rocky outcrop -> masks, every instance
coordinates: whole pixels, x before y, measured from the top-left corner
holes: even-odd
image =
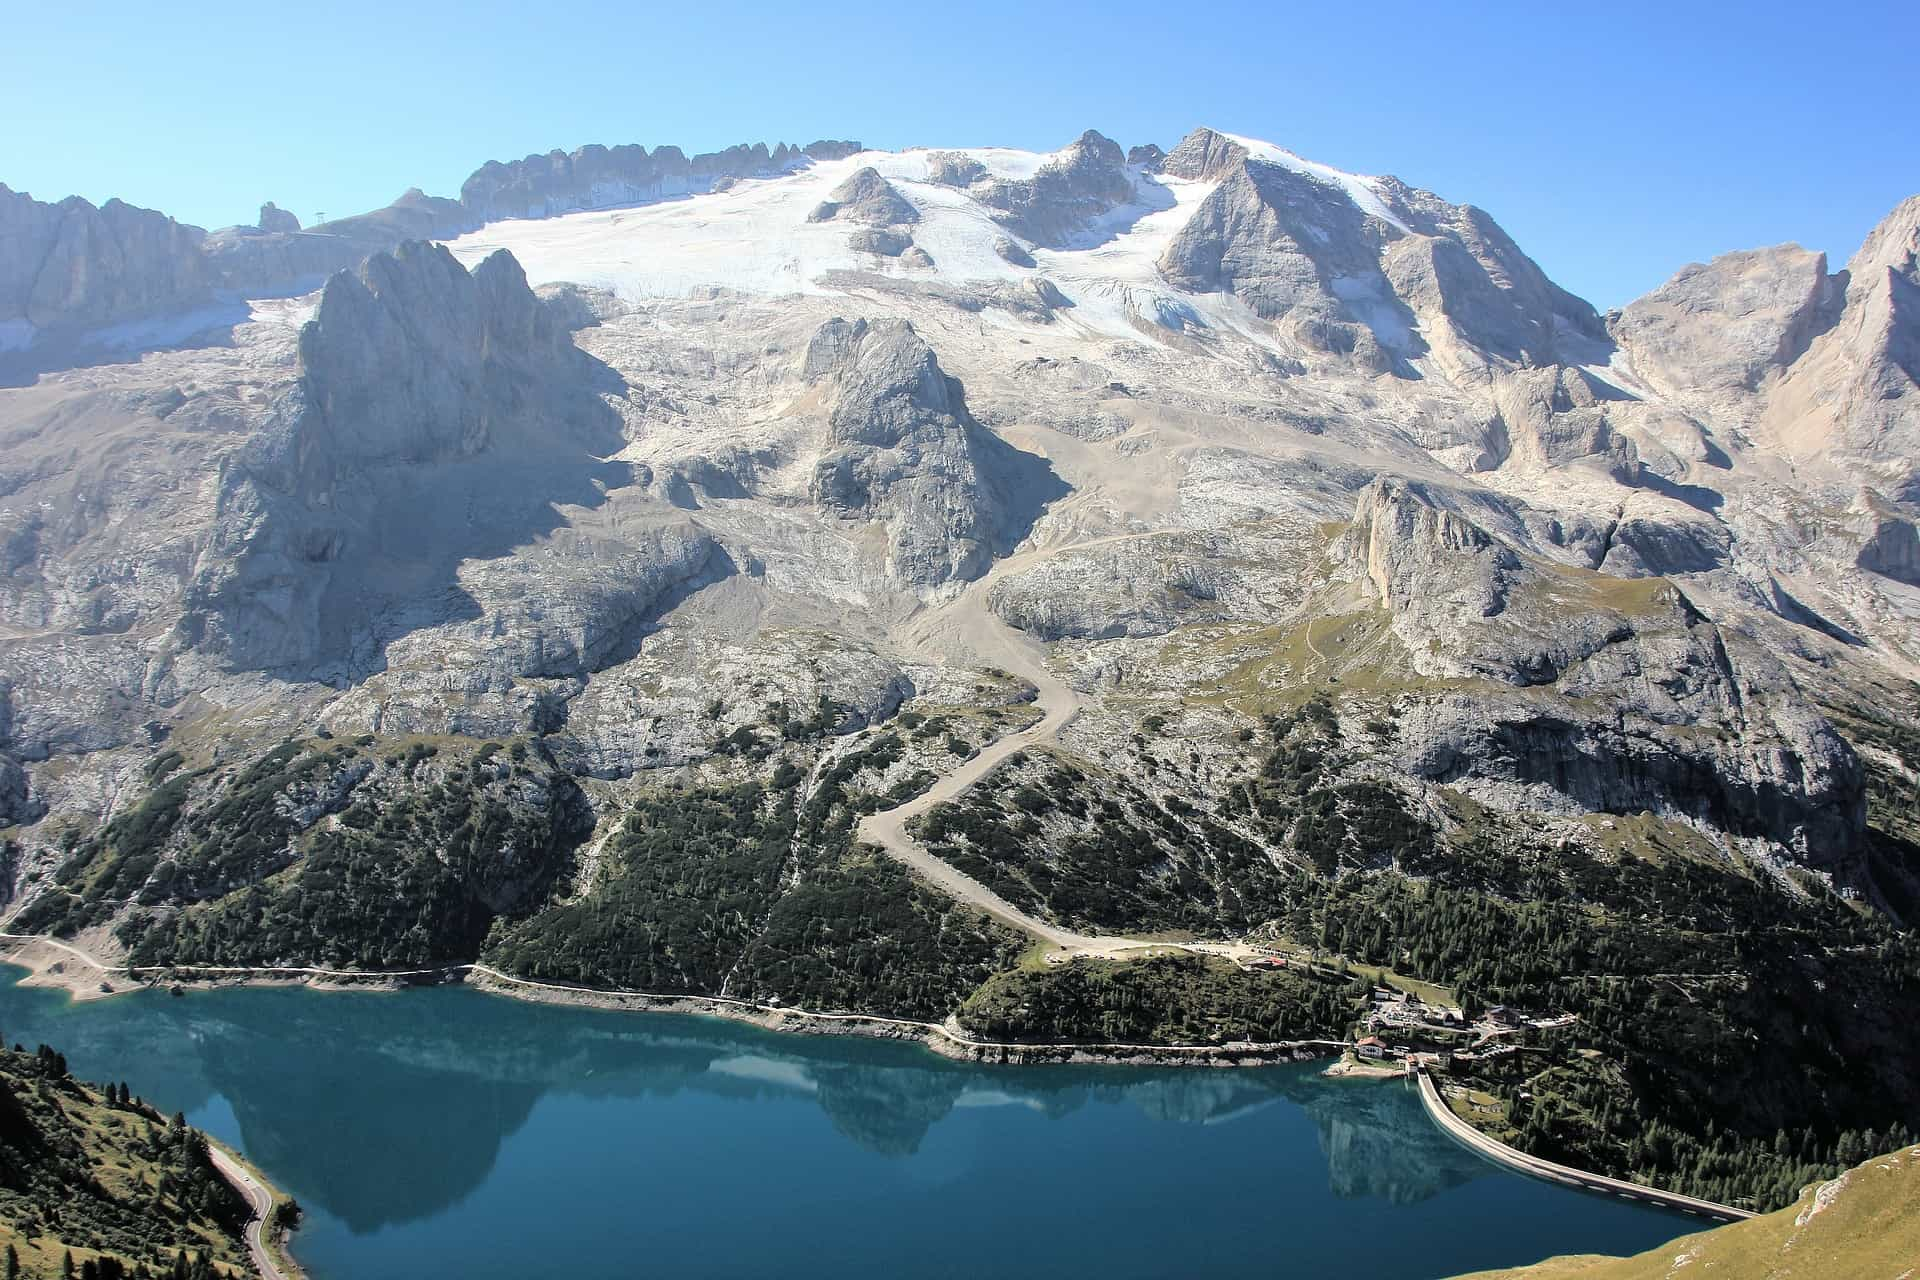
[[[803,154],[814,161],[829,161],[841,159],[858,154],[865,149],[861,142],[850,140],[815,140],[800,148]]]
[[[1332,555],[1371,586],[1412,669],[1432,681],[1491,681],[1485,689],[1456,688],[1417,698],[1396,717],[1401,770],[1441,784],[1472,780],[1507,805],[1676,814],[1743,835],[1769,834],[1815,862],[1833,866],[1853,855],[1864,830],[1864,778],[1852,751],[1765,657],[1750,653],[1737,668],[1725,639],[1679,588],[1663,580],[1583,576],[1534,560],[1487,532],[1442,494],[1419,485],[1382,480],[1364,492]]]
[[[1126,157],[1128,164],[1148,173],[1160,173],[1167,154],[1155,143],[1136,145],[1128,149]]]
[[[840,220],[872,227],[881,227],[911,224],[918,221],[919,213],[892,184],[870,166],[859,170],[835,187],[828,197],[809,213],[808,222]]]
[[[815,466],[810,488],[813,501],[839,515],[882,522],[886,530],[886,572],[911,589],[926,590],[980,576],[993,558],[1017,543],[1033,513],[1023,509],[1042,467],[1036,459],[1018,453],[981,428],[969,415],[960,383],[944,374],[933,352],[906,321],[833,320],[816,333],[804,358],[803,377],[824,389],[829,403],[827,449]]]
[[[271,200],[261,206],[256,225],[261,231],[291,233],[300,231],[303,227],[298,217],[291,212],[281,209]]]
[[[1873,468],[1884,485],[1895,471],[1894,485],[1908,501],[1915,459],[1920,456],[1920,195],[1904,201],[1877,226],[1846,266],[1845,303],[1832,327],[1817,336],[1769,392],[1763,423],[1790,450],[1803,457],[1830,454],[1845,462]]]
[[[648,202],[709,189],[720,179],[774,176],[810,162],[858,153],[858,143],[818,141],[803,149],[782,143],[770,150],[764,143],[740,144],[717,153],[701,153],[689,158],[678,147],[667,145],[651,150],[636,144],[614,146],[588,145],[570,153],[557,150],[511,162],[488,161],[462,184],[460,202],[472,216],[484,222],[501,218],[545,218],[572,211]]]
[[[965,188],[985,178],[988,172],[985,165],[978,160],[961,152],[938,151],[927,154],[927,177],[930,182],[953,187]]]
[[[164,309],[195,306],[208,301],[217,280],[200,249],[205,233],[159,213],[113,199],[98,207],[77,196],[49,205],[0,185],[0,326],[32,326],[23,332],[99,327]]]
[[[471,595],[433,598],[455,588],[453,566],[487,547],[531,537],[553,522],[547,502],[571,492],[587,499],[598,457],[619,447],[618,421],[593,392],[596,365],[575,348],[563,323],[533,294],[512,255],[497,253],[469,273],[441,246],[413,241],[330,280],[299,342],[301,383],[224,478],[220,520],[188,596],[180,638],[238,668],[307,665],[375,643],[376,621],[412,627],[475,608]],[[439,491],[434,506],[421,510],[404,495],[420,486]],[[552,487],[527,492],[524,485],[542,478]],[[464,513],[437,506],[448,499],[465,505]]]
[[[857,251],[883,257],[897,258],[903,256],[913,245],[910,235],[888,228],[862,228],[850,234],[848,241],[849,247]]]
[[[495,443],[503,432],[534,429],[561,440],[594,415],[578,394],[549,398],[550,385],[579,374],[581,357],[565,327],[531,291],[513,255],[499,250],[469,273],[441,246],[416,240],[369,259],[358,274],[340,273],[328,280],[315,315],[299,335],[305,398],[299,430],[324,448],[335,467],[356,467],[389,460],[422,462],[478,453]]]
[[[1161,162],[1160,171],[1171,176],[1197,181],[1214,181],[1226,177],[1246,159],[1249,153],[1241,144],[1208,128],[1199,128],[1187,135]]]
[[[1091,130],[1043,164],[1030,178],[986,178],[970,188],[975,198],[991,209],[1002,224],[1031,243],[1055,248],[1068,246],[1094,219],[1135,199],[1133,184],[1118,144]]]
[[[1233,293],[1309,351],[1352,357],[1366,369],[1383,372],[1398,360],[1429,356],[1448,374],[1484,381],[1499,370],[1558,361],[1566,333],[1598,341],[1602,329],[1591,308],[1552,284],[1485,213],[1470,206],[1456,206],[1390,178],[1362,178],[1317,168],[1273,150],[1259,154],[1223,135],[1200,129],[1168,154],[1162,172],[1218,184],[1166,248],[1158,264],[1165,279],[1184,290]]]
[[[1845,296],[1845,278],[1828,274],[1825,255],[1790,245],[1725,254],[1706,264],[1691,264],[1655,291],[1627,306],[1610,320],[1609,330],[1642,381],[1668,392],[1752,393],[1768,378],[1797,360],[1816,336],[1832,326]]]
[[[1492,463],[1538,470],[1580,464],[1596,466],[1621,483],[1633,484],[1640,474],[1636,446],[1613,428],[1608,408],[1619,395],[1580,369],[1561,366],[1504,371],[1495,377],[1491,396],[1495,411],[1493,431],[1503,445]]]

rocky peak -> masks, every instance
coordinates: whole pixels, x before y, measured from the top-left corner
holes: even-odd
[[[829,420],[833,443],[893,447],[904,437],[936,421],[941,427],[958,427],[969,421],[960,385],[943,372],[934,353],[905,320],[846,320],[837,318],[820,327],[809,344],[802,369],[809,382],[829,381],[834,392]]]
[[[1398,614],[1439,608],[1486,617],[1499,613],[1504,606],[1508,578],[1521,565],[1517,554],[1466,517],[1439,502],[1429,489],[1417,483],[1384,477],[1376,480],[1359,496],[1348,535],[1348,555],[1357,557],[1378,596],[1380,606]]]
[[[1161,172],[1180,178],[1201,181],[1218,180],[1247,158],[1247,149],[1236,142],[1208,128],[1201,127],[1191,132],[1167,155],[1161,165]]]
[[[206,301],[214,281],[201,252],[204,230],[113,198],[98,207],[77,196],[49,205],[0,185],[0,323],[21,320],[40,330],[78,329],[104,325],[165,309],[197,305]]]
[[[1828,275],[1826,255],[1789,244],[1724,254],[1705,264],[1690,264],[1655,291],[1631,303],[1612,318],[1609,328],[1615,341],[1628,353],[1634,371],[1644,380],[1666,392],[1751,393],[1770,375],[1796,361],[1818,333],[1830,328],[1844,299],[1845,278]]]
[[[340,271],[327,281],[314,319],[303,328],[298,343],[308,410],[342,462],[363,463],[391,458],[417,461],[480,452],[501,430],[524,426],[532,416],[565,421],[570,396],[535,405],[531,388],[567,374],[577,353],[564,326],[531,291],[515,258],[501,249],[468,273],[442,245],[413,240],[368,258],[357,273]]]
[[[1849,275],[1855,281],[1870,287],[1882,271],[1899,276],[1910,284],[1920,285],[1920,193],[1909,197],[1888,214],[1870,233],[1848,264]]]
[[[1788,450],[1805,457],[1822,456],[1847,466],[1868,468],[1879,483],[1904,496],[1920,489],[1914,478],[1915,459],[1920,456],[1920,244],[1920,195],[1899,204],[1868,236],[1845,272],[1845,297],[1836,319],[1813,339],[1768,394],[1763,422]]]
[[[280,208],[273,201],[267,201],[261,206],[256,224],[262,231],[273,232],[299,232],[302,228],[302,224],[296,215]]]
[[[820,327],[809,344],[802,367],[803,377],[824,390],[828,407],[827,446],[816,465],[809,492],[818,505],[841,516],[880,521],[887,534],[886,576],[910,589],[925,592],[980,576],[995,557],[1017,543],[1032,515],[1022,507],[1046,468],[1038,460],[1012,449],[972,420],[959,381],[946,376],[932,350],[904,320],[852,321],[837,318]]]
[[[1262,156],[1212,130],[1199,130],[1181,143],[1162,166],[1164,172],[1218,183],[1160,256],[1161,275],[1183,290],[1231,292],[1309,351],[1349,357],[1373,373],[1404,367],[1401,361],[1424,356],[1449,377],[1485,382],[1500,369],[1549,364],[1561,359],[1565,335],[1598,341],[1604,334],[1591,307],[1557,287],[1482,210],[1448,203],[1393,179],[1345,176],[1281,156]]]
[[[833,189],[827,200],[820,203],[807,215],[810,223],[840,219],[874,227],[915,223],[919,213],[890,182],[869,166],[858,170]]]
[[[1137,167],[1148,173],[1159,173],[1167,155],[1157,144],[1148,143],[1133,146],[1127,150],[1126,161],[1129,166]]]
[[[976,183],[971,193],[995,212],[999,222],[1031,242],[1050,247],[1065,247],[1095,218],[1134,199],[1133,181],[1127,170],[1125,155],[1116,143],[1091,129],[1051,158],[1028,179],[993,178]]]

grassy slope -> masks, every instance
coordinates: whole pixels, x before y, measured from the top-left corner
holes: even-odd
[[[1920,1275],[1920,1147],[1910,1147],[1866,1162],[1833,1182],[1806,1189],[1795,1204],[1771,1214],[1682,1238],[1632,1258],[1564,1257],[1517,1269],[1479,1273],[1461,1280],[1666,1280],[1684,1261],[1685,1274],[1741,1280],[1891,1280]]]
[[[0,1086],[7,1093],[0,1135],[0,1258],[10,1245],[18,1251],[24,1275],[58,1276],[63,1256],[70,1249],[77,1265],[104,1256],[165,1272],[179,1248],[209,1257],[219,1275],[252,1273],[237,1226],[219,1220],[237,1197],[221,1181],[211,1202],[196,1174],[197,1162],[174,1137],[167,1120],[141,1105],[110,1105],[101,1089],[43,1070],[33,1054],[0,1050]]]

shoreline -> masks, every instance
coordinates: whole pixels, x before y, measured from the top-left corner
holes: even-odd
[[[252,1215],[242,1234],[261,1280],[305,1280],[306,1274],[290,1251],[292,1230],[275,1219],[275,1212],[281,1204],[292,1202],[292,1197],[279,1188],[258,1165],[222,1141],[209,1135],[204,1135],[216,1169],[248,1202]]]
[[[1440,1093],[1431,1076],[1423,1069],[1417,1073],[1418,1092],[1424,1109],[1435,1125],[1455,1142],[1489,1162],[1533,1178],[1598,1195],[1636,1200],[1676,1212],[1726,1223],[1740,1222],[1757,1216],[1752,1211],[1708,1201],[1681,1193],[1572,1168],[1525,1153],[1485,1134],[1454,1113]]]
[[[1347,1048],[1345,1041],[1314,1039],[1266,1043],[1233,1042],[1217,1045],[1168,1045],[983,1041],[968,1035],[953,1022],[939,1023],[874,1014],[823,1012],[725,997],[606,989],[520,978],[475,962],[407,971],[353,971],[304,966],[131,966],[106,964],[72,944],[43,936],[0,934],[0,959],[30,970],[18,985],[65,990],[73,1001],[99,1000],[147,989],[211,990],[226,987],[302,986],[316,991],[387,990],[462,984],[484,993],[521,1001],[636,1013],[669,1013],[720,1018],[786,1034],[849,1035],[917,1042],[943,1058],[989,1065],[1079,1065],[1257,1067],[1339,1058]]]

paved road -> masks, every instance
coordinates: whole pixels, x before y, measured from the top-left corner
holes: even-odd
[[[1424,1070],[1416,1074],[1423,1103],[1434,1122],[1458,1142],[1495,1163],[1544,1180],[1600,1194],[1641,1201],[1716,1220],[1730,1222],[1754,1217],[1752,1212],[1564,1166],[1524,1153],[1490,1138],[1456,1115],[1441,1097],[1430,1075]]]
[[[209,1143],[209,1153],[214,1165],[225,1178],[246,1197],[253,1213],[246,1229],[247,1244],[256,1269],[263,1280],[292,1280],[279,1265],[268,1246],[266,1237],[273,1205],[272,1195],[268,1188],[217,1144]]]

